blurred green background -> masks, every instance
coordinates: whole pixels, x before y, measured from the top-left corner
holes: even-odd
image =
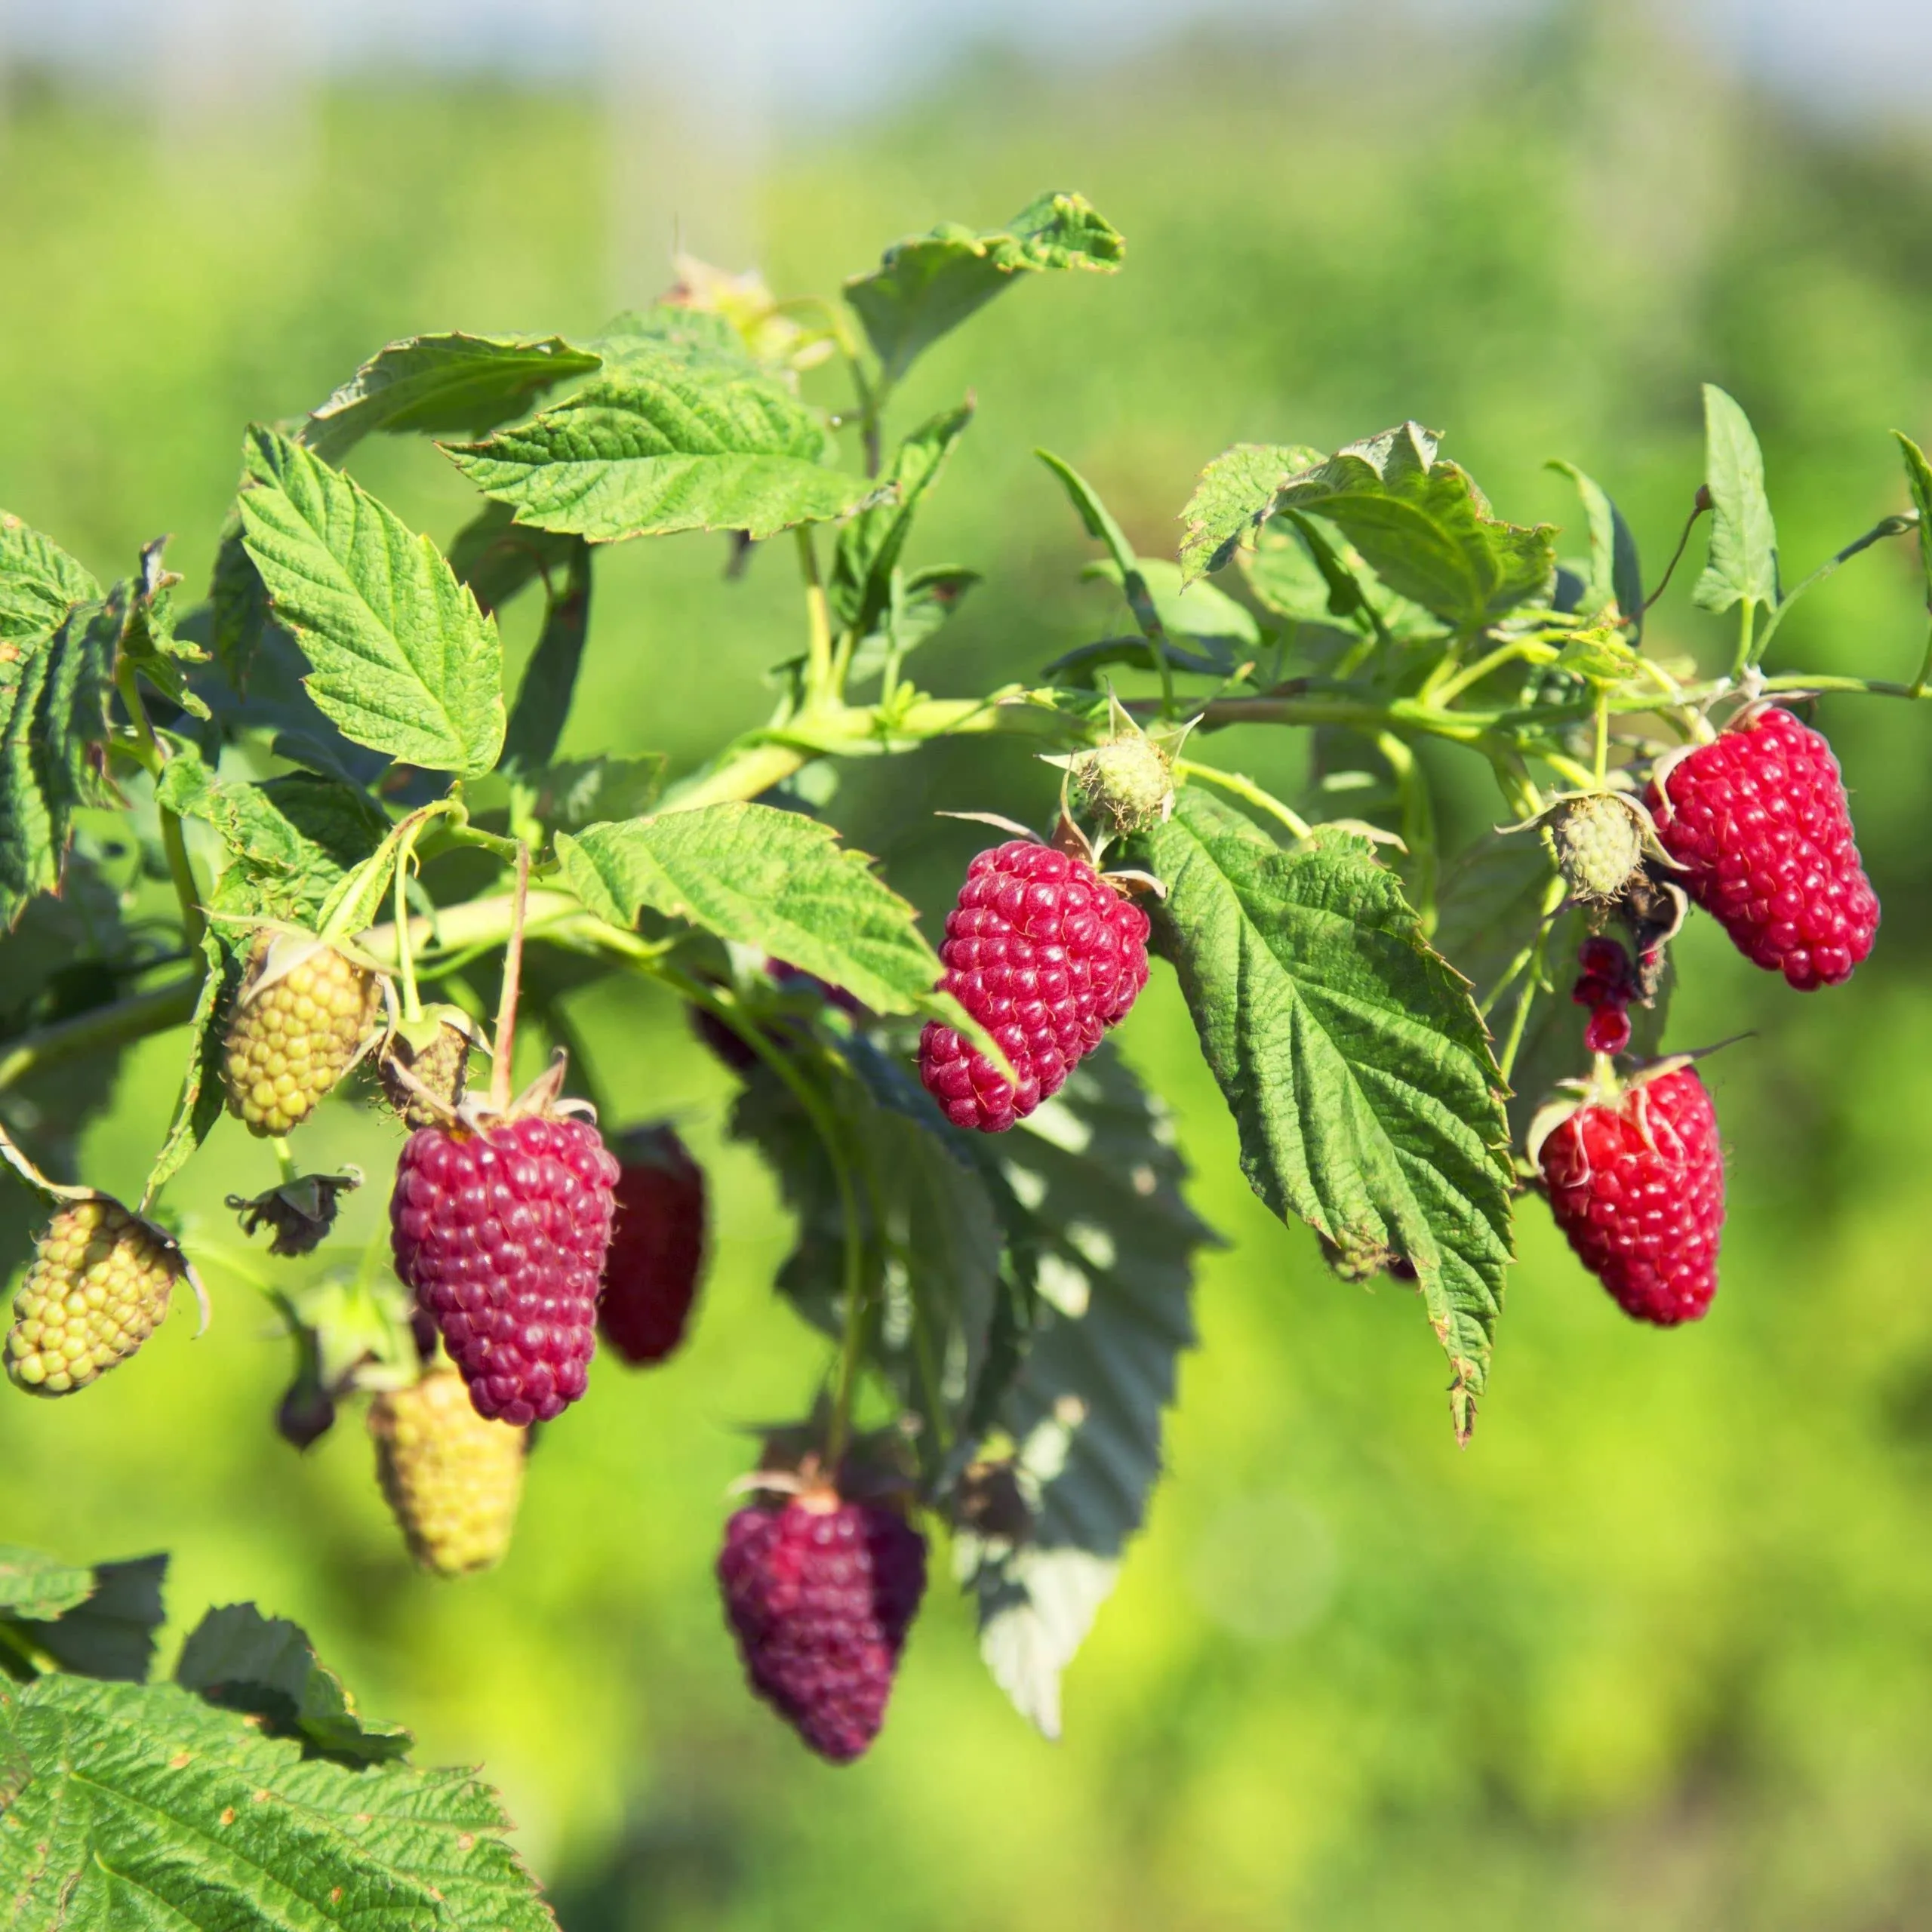
[[[1165,968],[1121,1037],[1178,1112],[1198,1208],[1232,1241],[1205,1262],[1163,1488],[1068,1686],[1066,1741],[1041,1742],[986,1679],[942,1560],[879,1746],[855,1769],[823,1767],[743,1691],[709,1573],[745,1424],[797,1411],[814,1384],[817,1346],[769,1291],[789,1232],[763,1171],[721,1135],[729,1079],[646,995],[598,993],[579,1013],[620,1118],[674,1115],[709,1166],[721,1210],[696,1340],[663,1372],[632,1378],[610,1362],[536,1457],[515,1552],[499,1574],[441,1586],[411,1572],[375,1492],[358,1418],[299,1458],[270,1426],[288,1359],[251,1289],[221,1275],[208,1337],[177,1316],[134,1367],[72,1404],[0,1400],[0,1537],[91,1558],[171,1549],[177,1634],[211,1603],[247,1597],[303,1622],[372,1713],[415,1727],[425,1758],[485,1762],[568,1929],[894,1927],[1905,1927],[1932,1923],[1932,719],[1876,700],[1825,704],[1886,917],[1876,955],[1847,989],[1802,998],[1745,965],[1701,921],[1684,939],[1671,1045],[1755,1031],[1708,1067],[1732,1156],[1723,1289],[1707,1321],[1672,1334],[1626,1323],[1527,1204],[1490,1396],[1471,1448],[1452,1444],[1435,1344],[1407,1291],[1344,1287],[1254,1201]],[[1183,42],[1115,69],[984,55],[890,115],[766,152],[749,192],[778,291],[829,291],[893,238],[949,217],[990,226],[1048,185],[1081,189],[1129,238],[1127,272],[1025,287],[927,358],[897,407],[902,427],[973,387],[981,408],[912,558],[989,573],[921,672],[946,692],[1030,671],[1113,621],[1037,443],[1082,467],[1146,552],[1170,554],[1193,473],[1236,438],[1339,442],[1412,415],[1440,428],[1506,516],[1577,521],[1550,456],[1578,461],[1619,497],[1657,574],[1699,476],[1700,378],[1737,394],[1764,436],[1788,580],[1903,500],[1889,429],[1932,429],[1932,155],[1909,139],[1810,125],[1601,8],[1479,36]],[[566,92],[370,83],[195,131],[60,88],[16,84],[0,145],[0,501],[111,577],[163,529],[193,585],[203,581],[247,420],[305,410],[386,339],[438,328],[586,331],[669,279],[660,255],[613,261],[606,109]],[[801,635],[783,546],[726,585],[717,542],[681,540],[608,552],[568,750],[663,749],[686,764],[764,707],[762,672]],[[1036,811],[1047,781],[1021,753],[937,750],[848,783],[833,812],[928,912],[942,912],[972,836],[932,808]],[[1894,544],[1838,577],[1782,630],[1776,664],[1909,677],[1926,622],[1914,556]],[[178,1035],[135,1051],[83,1144],[90,1180],[136,1190],[179,1078]],[[468,512],[460,480],[426,446],[391,443],[356,459],[371,487],[445,540]],[[272,1181],[270,1154],[225,1122],[176,1192],[217,1228],[221,1195]],[[332,1103],[305,1150],[381,1169],[395,1137],[371,1114]],[[1678,595],[1660,610],[1659,639],[1713,660],[1722,644]],[[1263,737],[1210,744],[1217,761],[1291,775],[1299,752]],[[1445,771],[1445,809],[1463,838],[1500,814]],[[380,1220],[379,1186],[350,1203],[352,1239]]]

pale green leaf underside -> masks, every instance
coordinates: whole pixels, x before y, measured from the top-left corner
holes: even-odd
[[[1718,614],[1744,600],[1770,609],[1780,601],[1776,530],[1765,488],[1762,456],[1757,439],[1743,410],[1730,395],[1712,384],[1703,389],[1706,441],[1706,482],[1712,499],[1712,515],[1709,561],[1693,592],[1693,601],[1699,608]]]
[[[1181,1192],[1186,1171],[1166,1115],[1107,1044],[1081,1063],[1059,1094],[987,1150],[1029,1213],[1032,1267],[1043,1303],[1040,1326],[998,1412],[998,1424],[1014,1441],[1034,1533],[1019,1546],[963,1531],[955,1540],[955,1569],[977,1600],[982,1652],[992,1674],[1023,1714],[1050,1737],[1060,1733],[1060,1679],[1112,1587],[1126,1543],[1140,1525],[1161,1467],[1162,1412],[1174,1398],[1179,1355],[1195,1340],[1189,1303],[1195,1250],[1215,1238],[1187,1207]]]
[[[387,345],[310,414],[301,432],[301,441],[327,460],[337,463],[362,437],[372,432],[477,433],[521,412],[533,398],[565,378],[593,372],[601,365],[598,355],[554,337],[488,337],[451,333],[409,338]]]
[[[94,1592],[96,1580],[91,1568],[63,1564],[38,1552],[17,1546],[0,1545],[0,1615],[34,1620],[55,1619],[85,1601]]]
[[[519,522],[601,543],[697,530],[738,530],[761,539],[793,525],[841,517],[874,491],[872,483],[826,466],[832,445],[823,418],[774,380],[752,375],[722,381],[703,371],[665,359],[637,361],[521,426],[447,453],[466,476],[488,496],[513,506]]]
[[[1226,565],[1249,531],[1257,529],[1273,513],[1277,494],[1291,478],[1321,463],[1321,452],[1303,446],[1241,444],[1234,446],[1207,464],[1183,513],[1183,534],[1179,555],[1183,585]]]
[[[1474,629],[1547,592],[1555,569],[1551,526],[1515,526],[1494,519],[1481,491],[1458,466],[1437,457],[1435,433],[1411,422],[1352,445],[1286,482],[1275,494],[1275,510],[1312,512],[1340,528],[1386,584],[1460,629]]]
[[[107,1684],[55,1675],[0,1694],[0,1755],[24,1760],[29,1774],[0,1819],[0,1892],[14,1932],[232,1932],[245,1925],[294,1932],[555,1932],[555,1921],[504,1838],[508,1824],[493,1794],[466,1773],[417,1770],[400,1764],[349,1767],[325,1757],[304,1758],[298,1743],[261,1735],[239,1715],[214,1709],[177,1686]]]
[[[246,445],[246,481],[240,500],[248,552],[262,576],[277,620],[296,635],[312,669],[305,684],[318,706],[352,740],[423,768],[475,777],[495,766],[505,728],[501,651],[496,628],[427,538],[414,534],[359,485],[273,429],[257,427]]]
[[[1079,195],[1050,192],[1034,201],[998,233],[980,234],[959,223],[944,223],[928,235],[903,242],[887,251],[878,269],[845,283],[845,298],[859,315],[888,381],[897,381],[924,348],[957,326],[1023,273],[1071,269],[1111,272],[1118,269],[1125,251],[1120,236]]]
[[[1509,1175],[1500,1080],[1466,984],[1429,946],[1392,871],[1375,860],[1366,842],[1340,835],[1294,854],[1275,846],[1238,814],[1189,789],[1170,822],[1145,834],[1146,857],[1168,891],[1155,915],[1161,951],[1175,963],[1207,1059],[1235,1115],[1250,1183],[1278,1215],[1296,1214],[1351,1256],[1405,1258],[1414,1268],[1429,1317],[1454,1370],[1452,1401],[1460,1434],[1483,1388],[1510,1249]]]
[[[924,1002],[941,975],[939,961],[917,928],[913,909],[876,876],[865,856],[840,846],[830,828],[796,814],[752,804],[724,803],[697,811],[592,826],[577,836],[558,835],[565,881],[595,912],[628,927],[645,906],[666,916],[684,918],[728,941],[755,948],[844,989],[879,1013],[909,1014]]]

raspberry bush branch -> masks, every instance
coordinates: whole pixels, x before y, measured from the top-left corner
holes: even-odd
[[[575,989],[627,975],[685,1009],[736,1089],[726,1128],[769,1163],[797,1234],[775,1285],[810,1331],[797,1417],[772,1432],[724,1534],[718,1582],[752,1686],[823,1756],[845,1761],[875,1736],[941,1533],[998,1681],[1042,1729],[1156,1481],[1201,1247],[1166,1118],[1124,1058],[1151,958],[1171,971],[1238,1130],[1244,1172],[1278,1216],[1308,1224],[1338,1276],[1411,1284],[1444,1351],[1460,1438],[1487,1394],[1521,1195],[1540,1186],[1580,1257],[1630,1313],[1671,1324],[1711,1305],[1723,1208],[1716,1116],[1688,1055],[1661,1051],[1674,937],[1687,915],[1715,917],[1748,956],[1802,989],[1841,983],[1871,951],[1877,920],[1834,756],[1792,707],[1820,695],[1924,696],[1927,684],[1763,668],[1795,602],[1885,537],[1915,534],[1932,590],[1932,470],[1902,438],[1909,509],[1882,519],[1786,592],[1758,443],[1736,402],[1706,392],[1706,459],[1680,552],[1707,526],[1709,555],[1690,593],[1717,674],[1661,640],[1675,562],[1647,596],[1635,535],[1601,486],[1571,464],[1587,555],[1560,558],[1555,526],[1505,522],[1432,432],[1408,422],[1338,450],[1243,444],[1204,468],[1171,558],[1065,460],[1040,451],[1111,605],[1088,636],[1039,638],[1032,678],[940,698],[924,688],[978,573],[920,558],[925,509],[975,414],[970,397],[900,433],[889,408],[923,349],[1020,282],[1119,266],[1121,238],[1078,195],[1047,195],[994,232],[949,225],[898,245],[835,299],[792,298],[684,258],[666,297],[588,337],[423,336],[387,346],[293,429],[251,429],[207,606],[175,621],[158,545],[112,589],[11,518],[0,523],[0,635],[20,675],[0,690],[0,766],[22,808],[0,820],[0,909],[17,921],[51,892],[98,885],[105,827],[174,891],[159,942],[136,940],[131,896],[101,942],[102,1003],[0,1041],[0,1089],[185,1028],[189,1063],[138,1213],[63,1180],[7,1343],[16,1381],[66,1395],[136,1352],[198,1247],[280,1309],[297,1360],[275,1424],[298,1447],[366,1401],[373,1466],[413,1556],[437,1576],[503,1560],[534,1424],[674,1354],[697,1307],[709,1209],[703,1171],[668,1122],[628,1118]],[[777,640],[774,708],[664,786],[663,761],[638,743],[561,758],[580,667],[598,649],[591,586],[602,545],[703,530],[723,540],[729,580],[788,531],[801,620]],[[872,760],[888,801],[913,796],[940,740],[955,742],[947,817],[995,823],[939,930],[840,836],[844,768]],[[351,472],[366,435],[429,433],[482,500],[446,547],[408,526]],[[223,1100],[265,1145],[231,1235],[145,1218],[216,1127]],[[1509,830],[1446,851],[1441,767],[1459,749],[1494,780]],[[1258,724],[1307,734],[1309,782],[1258,780],[1216,761],[1217,733]],[[1037,826],[974,750],[998,736],[1060,768],[1061,810]],[[390,1179],[386,1235],[346,1247],[336,1214],[361,1179]],[[506,690],[500,614],[520,594],[543,600],[521,689]],[[356,1167],[303,1171],[318,1109],[362,1137]],[[520,1094],[512,1078],[518,1011],[558,1054]],[[851,390],[824,407],[811,371],[835,353]],[[295,700],[252,695],[266,663]]]

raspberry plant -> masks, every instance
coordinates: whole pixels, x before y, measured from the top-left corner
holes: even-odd
[[[1058,1730],[1060,1683],[1148,1507],[1203,1244],[1165,1113],[1118,1050],[1153,953],[1179,983],[1260,1197],[1312,1229],[1339,1275],[1411,1284],[1447,1356],[1453,1426],[1466,1440],[1487,1383],[1518,1198],[1541,1188],[1584,1260],[1630,1312],[1667,1324],[1702,1314],[1715,1287],[1723,1165],[1694,1041],[1660,1054],[1674,938],[1694,903],[1800,989],[1842,981],[1870,950],[1877,919],[1833,755],[1794,709],[1835,694],[1926,695],[1932,654],[1908,682],[1813,675],[1771,654],[1794,601],[1866,548],[1914,534],[1932,588],[1932,469],[1902,435],[1909,503],[1786,589],[1757,441],[1732,398],[1706,390],[1707,458],[1671,564],[1647,590],[1635,536],[1600,485],[1569,464],[1584,528],[1572,558],[1552,527],[1504,522],[1432,432],[1409,421],[1337,450],[1241,444],[1206,464],[1171,557],[1143,553],[1077,471],[1044,451],[1123,616],[1097,640],[1042,640],[1031,680],[942,698],[949,620],[980,575],[923,558],[918,525],[974,413],[971,399],[906,428],[891,405],[920,352],[1016,283],[1121,265],[1120,236],[1078,195],[1048,195],[992,234],[950,225],[894,248],[834,299],[789,299],[687,261],[667,297],[587,337],[428,334],[389,344],[300,421],[253,426],[207,599],[184,611],[158,540],[112,587],[14,518],[0,522],[0,909],[17,1024],[0,1051],[8,1158],[57,1212],[16,1305],[9,1369],[40,1394],[75,1392],[137,1349],[177,1276],[267,1291],[296,1346],[279,1426],[300,1447],[366,1396],[383,1482],[425,1565],[459,1572],[501,1554],[531,1423],[598,1396],[594,1321],[632,1363],[660,1360],[682,1332],[703,1254],[703,1177],[573,1043],[566,995],[600,977],[634,975],[682,1001],[736,1081],[729,1130],[768,1161],[798,1230],[777,1288],[825,1342],[823,1380],[749,1471],[719,1568],[752,1680],[824,1756],[855,1756],[878,1728],[935,1529],[945,1531],[995,1678],[1044,1731]],[[670,782],[648,740],[561,758],[602,546],[697,531],[795,558],[802,611],[771,715]],[[838,832],[839,772],[949,740],[1019,741],[1062,774],[1054,823],[1017,824],[992,774],[946,808],[1001,829],[966,875],[937,953],[914,909]],[[181,1097],[134,1207],[46,1175],[70,1158],[59,1083],[150,1034],[186,1030]],[[34,1674],[61,1655],[51,1635],[13,1644],[29,1687],[8,1705],[0,1876],[11,1884],[66,1716],[105,1694]],[[407,527],[352,473],[366,438],[432,435],[480,500],[444,546]],[[167,1191],[227,1101],[275,1152],[276,1185],[232,1201],[238,1229],[170,1222]],[[1651,612],[1706,518],[1709,554],[1690,601],[1735,626],[1725,663],[1708,672],[1655,638]],[[1459,751],[1494,778],[1504,827],[1460,853],[1441,849],[1436,768]],[[1218,731],[1240,724],[1301,734],[1307,782],[1284,797],[1213,758]],[[369,1112],[377,1168],[306,1170],[304,1123],[330,1093]],[[346,1251],[331,1236],[339,1200],[361,1184],[389,1195],[395,1245]],[[515,692],[506,691],[498,612],[540,598],[541,632]],[[113,1717],[145,1737],[189,1720],[175,1691],[143,1690]],[[275,1709],[321,1710],[347,1758],[365,1734],[306,1678]],[[512,1076],[519,1020],[558,1051],[518,1098]],[[77,1828],[108,1865],[136,1826],[102,1812]],[[265,1867],[302,1853],[294,1826],[259,1851]]]

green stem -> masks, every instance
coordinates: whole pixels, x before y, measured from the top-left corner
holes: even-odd
[[[1564,901],[1566,889],[1563,878],[1554,876],[1545,895],[1537,940],[1534,946],[1529,972],[1514,1012],[1510,1032],[1498,1062],[1499,1072],[1506,1087],[1526,1032],[1529,1014],[1542,984],[1548,943],[1555,915]]]
[[[206,926],[180,816],[166,806],[157,806],[164,851],[181,914],[186,944],[191,949],[198,948]],[[167,756],[153,731],[140,693],[138,673],[133,660],[124,658],[116,669],[115,681],[135,734],[134,755],[150,778],[158,783]]]
[[[1556,654],[1550,647],[1534,638],[1523,638],[1508,641],[1426,692],[1432,703],[1445,707],[1464,691],[1477,684],[1509,662],[1541,652],[1552,658]]]
[[[270,1145],[278,1163],[280,1182],[285,1186],[298,1179],[300,1169],[288,1141],[284,1137],[271,1137]]]
[[[1246,777],[1185,759],[1176,759],[1172,768],[1176,777],[1215,784],[1275,817],[1300,840],[1311,836],[1311,825],[1281,801]]]
[[[808,626],[808,647],[805,700],[809,708],[838,700],[829,606],[820,573],[811,526],[801,524],[795,531],[801,578],[804,581]]]
[[[1594,776],[1595,788],[1601,789],[1607,786],[1608,746],[1608,694],[1607,690],[1599,694],[1595,723]]]
[[[1739,635],[1730,674],[1734,680],[1741,677],[1753,661],[1752,648],[1756,606],[1754,600],[1746,596],[1740,601]]]
[[[421,1019],[422,1009],[414,968],[411,921],[408,908],[407,882],[414,840],[412,835],[398,848],[393,881],[393,929],[396,937],[398,974],[403,1020],[411,1022]]]
[[[201,987],[199,974],[25,1033],[0,1049],[0,1091],[9,1089],[30,1075],[94,1052],[107,1051],[187,1023],[192,1017]]]
[[[1395,776],[1401,809],[1402,835],[1411,857],[1416,903],[1425,937],[1432,933],[1435,924],[1438,864],[1433,805],[1426,774],[1412,746],[1392,733],[1383,732],[1376,737],[1377,748]]]
[[[835,1122],[821,1097],[789,1058],[746,1020],[735,1001],[724,998],[718,989],[676,969],[659,957],[642,958],[630,943],[634,936],[606,926],[599,936],[611,950],[620,952],[643,972],[718,1019],[747,1044],[796,1099],[823,1146],[838,1191],[844,1233],[842,1281],[844,1318],[833,1411],[826,1445],[826,1462],[835,1474],[849,1438],[851,1415],[864,1335],[865,1285],[863,1229],[850,1163]]]
[[[1889,537],[1915,532],[1918,527],[1917,516],[1895,515],[1888,516],[1829,558],[1778,601],[1752,649],[1749,662],[1761,663],[1775,632],[1795,601],[1853,558]]]
[[[1929,680],[1932,680],[1932,626],[1928,626],[1927,642],[1918,674],[1906,694],[1915,700],[1925,694]]]

